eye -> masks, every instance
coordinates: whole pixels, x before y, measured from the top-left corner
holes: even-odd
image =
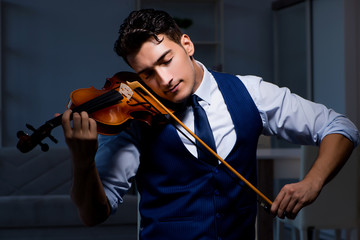
[[[149,80],[154,73],[154,71],[152,70],[148,70],[150,71],[147,71],[141,74],[140,77],[145,80]]]
[[[164,66],[165,65],[171,64],[169,63],[171,62],[173,58],[170,58],[170,59],[163,62]]]
[[[144,74],[144,79],[148,80],[152,75],[152,73],[146,73],[148,74]]]

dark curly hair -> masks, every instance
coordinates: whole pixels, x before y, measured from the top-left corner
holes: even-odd
[[[125,19],[119,30],[119,36],[115,43],[114,48],[115,52],[124,59],[124,61],[128,63],[127,58],[128,55],[139,50],[144,42],[146,42],[151,36],[160,43],[163,40],[158,38],[158,34],[164,34],[171,40],[179,44],[183,33],[182,32],[174,20],[169,14],[164,11],[151,9],[144,9],[140,10],[131,12],[129,16]]]

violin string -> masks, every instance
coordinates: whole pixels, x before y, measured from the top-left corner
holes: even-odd
[[[74,108],[73,111],[78,112],[85,111],[89,113],[92,113],[105,107],[113,105],[117,103],[123,98],[121,94],[115,90],[113,89],[101,95],[82,104]]]
[[[105,98],[99,98],[97,103],[92,109],[93,112],[98,111],[96,110],[102,109],[106,107],[114,105],[120,102],[123,98],[123,96],[118,92],[114,90],[112,90],[107,93]]]
[[[84,106],[89,113],[92,113],[100,109],[105,108],[105,106],[109,105],[109,106],[113,104],[113,102],[116,103],[118,99],[117,96],[118,95],[122,96],[116,92],[117,91],[110,91],[96,98],[91,102],[89,102],[88,106]]]
[[[154,104],[153,104],[145,98],[141,92],[140,94],[140,91],[136,89],[133,90],[138,93],[138,94],[146,103],[142,103],[138,102],[139,104],[143,104],[144,106],[147,102],[147,104],[153,108],[158,114],[162,114],[160,110],[155,107]]]

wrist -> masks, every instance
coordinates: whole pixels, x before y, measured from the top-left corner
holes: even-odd
[[[311,185],[313,189],[315,189],[320,192],[324,185],[325,185],[326,179],[319,174],[314,174],[313,172],[306,175],[303,181],[307,182]]]
[[[96,166],[94,158],[79,158],[73,157],[73,167],[74,171],[86,171],[91,169],[95,167]]]

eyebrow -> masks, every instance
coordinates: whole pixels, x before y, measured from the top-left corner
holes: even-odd
[[[162,61],[167,54],[173,50],[170,49],[166,51],[155,61],[156,62],[152,65],[155,65]],[[142,70],[137,73],[139,75],[149,70],[151,68],[146,68]]]

